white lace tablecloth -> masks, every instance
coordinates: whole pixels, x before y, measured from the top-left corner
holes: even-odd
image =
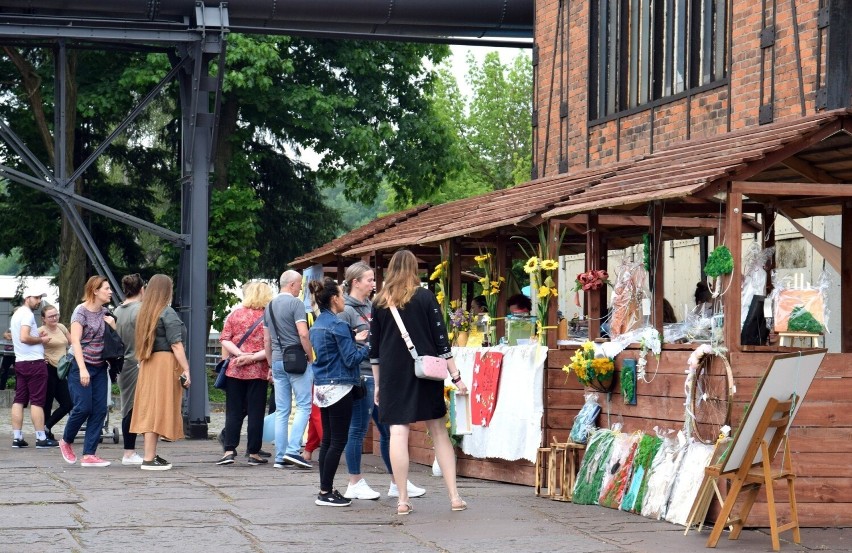
[[[543,379],[548,348],[538,345],[520,346],[499,346],[488,348],[453,348],[453,354],[458,368],[466,385],[471,389],[474,362],[476,352],[496,351],[504,354],[502,366],[496,407],[489,426],[485,427],[479,426],[473,420],[472,434],[464,436],[461,447],[465,454],[478,458],[498,458],[512,461],[522,459],[535,462],[537,450],[541,442],[543,413]]]

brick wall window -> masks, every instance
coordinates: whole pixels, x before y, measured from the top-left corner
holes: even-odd
[[[725,62],[728,8],[728,0],[592,0],[590,39],[590,119],[598,119],[709,84],[725,77]]]

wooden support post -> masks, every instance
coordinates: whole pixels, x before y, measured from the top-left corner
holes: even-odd
[[[461,276],[461,258],[460,245],[457,239],[452,239],[447,241],[448,245],[448,257],[450,264],[449,290],[446,292],[450,301],[457,300],[462,301]]]
[[[726,209],[726,224],[723,242],[729,249],[733,257],[734,267],[732,274],[723,277],[722,289],[728,291],[724,296],[724,327],[725,345],[731,352],[740,351],[740,334],[741,308],[742,266],[742,193],[730,191],[730,184]]]
[[[776,210],[770,207],[766,207],[762,213],[762,223],[763,247],[768,248],[775,247],[775,232]],[[767,298],[772,291],[772,283],[771,274],[776,266],[776,256],[774,253],[766,269],[767,273],[765,294]]]
[[[665,289],[664,285],[663,224],[663,206],[661,202],[657,201],[653,203],[649,233],[650,237],[649,242],[651,246],[650,272],[652,296],[651,317],[651,325],[663,336],[663,313]]]
[[[548,315],[547,319],[543,324],[551,328],[546,331],[548,348],[553,349],[557,348],[558,304],[558,298],[551,296],[548,302]],[[561,246],[560,238],[561,232],[561,224],[555,220],[548,223],[548,232],[549,242],[547,246],[547,258],[558,261]],[[554,278],[558,281],[558,269]],[[531,295],[535,297],[535,291],[531,291]]]
[[[602,242],[598,226],[598,217],[597,213],[590,213],[588,217],[586,239],[586,270],[588,271],[600,269]],[[601,294],[594,291],[586,292],[586,312],[588,317],[589,339],[594,340],[600,337],[600,327],[603,314],[606,306],[601,300]]]
[[[344,262],[342,257],[338,255],[336,258],[336,267],[337,269],[336,274],[336,278],[337,282],[342,283],[344,279],[345,275],[345,267]]]
[[[842,207],[841,238],[841,246],[843,250],[841,258],[840,291],[841,302],[839,307],[840,311],[840,329],[841,353],[852,353],[852,258],[850,258],[852,247],[852,202],[845,202]]]
[[[376,250],[373,252],[374,266],[374,271],[376,291],[381,288],[383,282],[384,268],[384,260],[383,255],[381,251]]]
[[[508,275],[511,269],[509,251],[507,242],[505,236],[498,236],[495,263],[498,273],[506,278],[506,283],[500,287],[496,309],[496,334],[498,341],[501,336],[505,336],[505,318],[507,310],[506,301],[508,297],[507,292],[509,278]]]

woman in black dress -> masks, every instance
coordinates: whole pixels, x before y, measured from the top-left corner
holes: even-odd
[[[370,357],[376,385],[375,401],[380,407],[381,422],[390,425],[390,454],[394,480],[399,490],[398,515],[406,515],[413,511],[407,492],[409,461],[408,441],[410,423],[424,421],[435,445],[436,456],[448,490],[452,511],[463,511],[467,506],[457,492],[455,455],[445,425],[446,407],[443,394],[444,382],[417,378],[414,373],[414,363],[389,308],[395,305],[419,355],[428,355],[447,358],[451,380],[461,393],[467,393],[467,387],[462,381],[454,362],[439,306],[433,294],[420,286],[415,256],[409,250],[399,250],[391,258],[382,290],[375,297],[370,339],[371,347]]]

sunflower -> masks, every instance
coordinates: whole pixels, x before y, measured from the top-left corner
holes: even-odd
[[[534,256],[529,258],[524,267],[524,271],[528,274],[539,269],[540,265],[539,258]]]
[[[556,270],[558,267],[557,261],[549,259],[541,260],[541,269],[548,271]]]

